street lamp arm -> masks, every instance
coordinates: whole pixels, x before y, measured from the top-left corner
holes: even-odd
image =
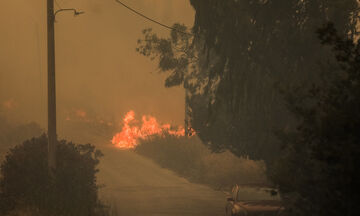
[[[81,11],[80,12],[73,8],[65,8],[57,10],[54,14],[54,18],[56,18],[56,15],[61,12],[68,11],[72,11],[74,12],[74,16],[80,15],[86,13]]]

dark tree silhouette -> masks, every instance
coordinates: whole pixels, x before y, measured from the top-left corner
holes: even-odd
[[[350,34],[355,35],[359,7],[356,0],[333,1],[329,0],[287,0],[242,1],[230,0],[223,1],[211,0],[190,0],[196,12],[194,28],[192,29],[193,37],[173,30],[169,38],[160,38],[146,29],[144,40],[140,40],[139,52],[145,55],[159,59],[159,67],[161,71],[169,71],[170,75],[166,82],[166,86],[183,85],[188,91],[189,113],[191,120],[191,124],[205,144],[215,152],[228,149],[239,156],[247,155],[254,159],[263,159],[270,162],[279,155],[279,149],[274,131],[292,127],[294,121],[284,105],[283,100],[275,86],[280,85],[296,85],[319,79],[320,70],[318,64],[329,56],[329,51],[320,46],[314,31],[330,20],[334,22],[340,35]],[[173,27],[183,31],[187,30],[184,26],[177,24]]]
[[[56,177],[50,177],[47,163],[48,145],[48,138],[44,135],[38,138],[34,138],[12,148],[1,165],[0,176],[0,210],[2,215],[15,210],[29,211],[36,215],[66,215],[70,216],[87,215],[96,215],[99,206],[98,193],[97,195],[98,186],[96,180],[97,166],[99,162],[99,158],[102,154],[91,145],[77,145],[64,141],[60,141],[57,147],[57,168],[54,172]]]
[[[296,130],[279,135],[283,141],[283,153],[280,159],[272,169],[271,178],[278,187],[284,198],[288,215],[316,215],[320,216],[343,215],[351,216],[359,214],[359,184],[360,180],[357,169],[360,165],[360,82],[360,41],[355,42],[350,38],[345,38],[339,35],[332,23],[318,31],[322,44],[331,47],[337,62],[324,68],[322,81],[305,90],[298,88],[285,93],[288,107],[299,121]]]

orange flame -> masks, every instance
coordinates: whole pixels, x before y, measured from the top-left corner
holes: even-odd
[[[152,135],[163,135],[166,133],[176,136],[185,136],[185,131],[183,127],[179,126],[177,130],[173,130],[170,124],[164,124],[162,125],[158,123],[155,117],[149,116],[142,116],[142,126],[130,126],[137,123],[137,120],[135,118],[135,112],[131,110],[125,116],[123,120],[124,125],[121,132],[118,133],[113,137],[112,142],[117,148],[126,149],[131,149],[136,147],[138,143],[138,139],[144,139]]]
[[[87,114],[84,110],[79,110],[81,109],[77,110],[76,111],[75,113],[76,115],[77,116],[81,118],[86,118]]]

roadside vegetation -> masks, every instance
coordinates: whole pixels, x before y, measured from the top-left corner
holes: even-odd
[[[288,108],[298,120],[297,128],[278,134],[282,142],[282,153],[270,172],[271,179],[279,189],[285,199],[286,213],[290,215],[357,215],[360,209],[358,204],[359,196],[357,190],[360,180],[357,169],[360,164],[360,117],[359,113],[360,107],[360,40],[355,43],[351,38],[341,36],[332,23],[330,23],[317,31],[323,45],[331,49],[336,59],[333,63],[325,66],[322,81],[309,87],[301,87],[287,89],[284,93]]]
[[[10,149],[5,159],[1,165],[0,194],[0,209],[2,215],[15,215],[21,212],[28,212],[34,215],[99,215],[96,213],[102,213],[102,206],[97,195],[98,186],[96,182],[97,165],[102,154],[91,145],[77,145],[64,141],[60,141],[57,150],[57,169],[50,174],[47,162],[47,147],[48,143],[46,135],[41,136],[27,141]]]
[[[197,136],[189,137],[178,137],[169,135],[163,136],[154,136],[141,141],[135,150],[139,154],[151,159],[162,167],[166,168],[173,171],[178,175],[183,177],[194,183],[199,183],[208,185],[216,189],[228,190],[235,184],[251,186],[249,185],[263,186],[267,185],[265,174],[265,164],[261,161],[255,161],[241,157],[237,157],[228,151],[217,154],[212,153],[201,141]]]
[[[117,216],[116,207],[102,202],[98,196],[98,192],[99,186],[96,179],[97,167],[103,154],[91,144],[79,145],[63,140],[59,142],[57,153],[57,168],[51,176],[47,164],[47,147],[48,143],[46,135],[40,135],[43,131],[38,124],[32,123],[20,125],[12,124],[1,117],[0,127],[0,215],[5,216],[30,216],[65,215],[70,216],[74,215],[109,216]]]
[[[157,60],[159,70],[167,74],[165,87],[182,86],[186,89],[186,113],[189,119],[189,124],[198,134],[206,146],[214,152],[222,152],[227,150],[239,157],[249,156],[251,160],[264,160],[267,168],[266,174],[282,196],[286,214],[295,216],[308,215],[358,215],[359,210],[357,189],[360,181],[356,169],[360,164],[360,116],[360,77],[359,2],[355,0],[333,1],[329,0],[212,1],[202,0],[190,0],[196,13],[194,25],[191,29],[175,23],[169,37],[160,37],[150,29],[143,30],[144,37],[139,40],[138,52],[148,58]]]

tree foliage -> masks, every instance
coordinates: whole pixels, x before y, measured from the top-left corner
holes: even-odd
[[[12,148],[1,165],[0,192],[0,208],[2,215],[17,210],[28,210],[38,215],[66,215],[71,216],[88,215],[96,215],[99,206],[98,193],[97,195],[98,186],[96,180],[97,166],[99,162],[99,158],[102,154],[91,145],[76,145],[63,140],[58,143],[57,150],[57,167],[54,173],[54,177],[50,176],[47,161],[47,150],[48,138],[44,135],[38,138],[34,138]]]
[[[159,38],[156,34],[152,33],[152,29],[143,29],[144,39],[138,40],[139,47],[137,49],[138,52],[143,55],[152,59],[158,58],[160,71],[170,73],[168,77],[165,82],[165,87],[171,87],[180,85],[184,83],[187,74],[189,73],[189,65],[195,63],[197,58],[194,50],[192,44],[192,38],[191,34],[181,32],[187,32],[187,27],[178,23],[173,25],[174,30],[171,31],[170,38]]]
[[[162,71],[170,71],[169,79],[174,80],[169,86],[183,84],[188,91],[189,111],[192,126],[204,142],[214,151],[229,149],[237,155],[248,155],[254,159],[264,159],[271,162],[278,154],[279,147],[273,134],[274,130],[281,130],[292,126],[292,120],[276,87],[278,85],[296,85],[319,79],[318,63],[326,59],[329,54],[328,50],[321,47],[315,34],[315,30],[330,20],[334,22],[340,34],[344,35],[348,34],[355,35],[358,12],[359,8],[356,0],[335,1],[331,0],[243,0],[226,0],[222,1],[212,0],[190,0],[196,12],[194,26],[192,30],[193,38],[178,31],[172,31],[170,38],[161,39],[149,32],[145,32],[145,40],[141,41],[140,52],[146,55],[152,54],[159,59],[159,66]],[[174,43],[174,35],[182,35],[186,40],[178,40]],[[173,27],[178,29],[181,24]],[[178,50],[179,42],[182,49]],[[177,58],[180,54],[184,58]]]
[[[358,203],[360,198],[358,193],[360,180],[357,169],[360,165],[360,113],[360,40],[355,44],[351,38],[344,38],[338,34],[332,23],[319,30],[319,35],[324,45],[331,46],[338,62],[324,69],[324,77],[321,82],[315,84],[306,90],[302,89],[296,89],[286,92],[287,106],[300,122],[295,131],[282,134],[283,146],[282,156],[273,169],[271,176],[272,180],[279,188],[284,198],[289,215],[322,215],[326,216],[337,215],[358,215],[360,209]]]

